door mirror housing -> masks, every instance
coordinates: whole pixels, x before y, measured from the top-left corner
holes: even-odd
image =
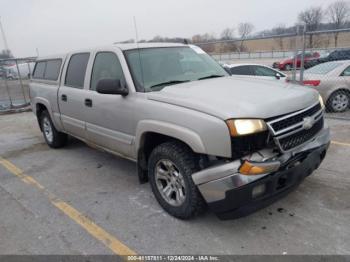
[[[275,75],[276,79],[278,79],[278,80],[283,76],[281,74],[277,72]]]
[[[100,79],[97,84],[96,91],[101,94],[110,94],[126,96],[129,93],[127,88],[124,87],[121,83],[120,79]]]

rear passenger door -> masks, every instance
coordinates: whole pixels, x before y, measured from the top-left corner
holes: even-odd
[[[84,88],[87,76],[86,75],[86,71],[90,56],[90,52],[85,52],[83,53],[76,53],[71,55],[67,61],[64,72],[62,76],[61,83],[58,94],[58,102],[61,115],[61,120],[65,131],[70,134],[85,140],[85,131],[86,110],[85,101],[85,95],[87,91]]]

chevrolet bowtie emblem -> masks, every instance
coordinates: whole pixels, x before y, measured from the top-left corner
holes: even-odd
[[[314,118],[312,117],[307,117],[303,118],[303,128],[306,130],[311,129],[314,124]]]

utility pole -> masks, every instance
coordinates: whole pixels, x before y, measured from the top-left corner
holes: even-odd
[[[4,43],[4,46],[7,53],[9,56],[10,52],[9,54],[10,51],[8,47],[8,45],[4,30],[1,22],[1,16],[0,18],[0,28]]]

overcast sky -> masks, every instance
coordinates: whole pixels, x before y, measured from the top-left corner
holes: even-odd
[[[157,35],[172,37],[178,36],[185,37],[190,37],[195,34],[212,33],[218,36],[225,27],[237,27],[238,23],[248,21],[255,25],[255,31],[267,29],[282,23],[288,26],[293,25],[296,21],[298,13],[304,9],[314,5],[320,5],[325,8],[334,0],[212,0],[80,0],[0,0],[0,16],[7,38],[9,47],[16,57],[36,56],[36,47],[41,55],[46,55],[59,53],[80,48],[111,44],[117,41],[135,38],[133,22],[134,15],[138,23],[139,39],[150,39]],[[4,42],[0,37],[0,50],[4,48]]]

